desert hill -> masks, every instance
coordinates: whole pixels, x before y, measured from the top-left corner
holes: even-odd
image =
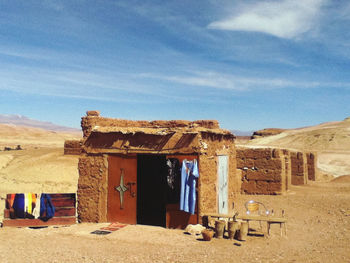
[[[319,157],[318,162],[318,167],[326,173],[336,176],[346,175],[350,174],[350,118],[348,118],[343,121],[328,122],[319,125],[296,129],[286,130],[276,135],[275,135],[253,139],[246,143],[247,146],[264,147],[272,147],[292,149],[317,152]]]
[[[314,126],[297,129],[286,130],[276,135],[258,138],[253,140],[248,143],[250,145],[266,145],[280,147],[292,147],[299,150],[328,151],[346,151],[350,150],[350,119],[343,120],[345,121],[329,122]]]
[[[40,128],[36,128],[23,126],[19,126],[11,124],[0,124],[0,149],[3,149],[5,147],[9,147],[13,148],[19,145],[26,147],[63,147],[65,139],[80,139],[82,136],[77,132],[58,132],[46,130]]]
[[[264,137],[280,134],[281,132],[285,131],[285,129],[273,128],[265,128],[265,129],[257,131],[254,131],[252,137],[254,139]]]
[[[0,151],[5,147],[9,147],[13,148],[19,145],[26,147],[63,147],[65,140],[70,139],[79,139],[82,137],[82,133],[77,129],[70,128],[66,128],[61,126],[51,125],[47,125],[47,123],[28,119],[29,118],[21,117],[27,122],[21,122],[15,119],[12,122],[10,118],[5,119],[1,117],[5,115],[0,115]],[[6,123],[2,123],[3,120]]]

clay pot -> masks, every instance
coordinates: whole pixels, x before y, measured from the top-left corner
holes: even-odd
[[[234,221],[229,221],[228,224],[228,231],[229,239],[233,239],[235,236],[237,230],[239,230],[240,226],[239,224],[241,223]]]
[[[212,238],[214,234],[214,231],[209,229],[206,229],[201,232],[203,237],[203,240],[206,241],[210,241]]]
[[[216,238],[223,238],[224,234],[225,227],[226,223],[224,220],[216,220],[215,223],[215,234]]]
[[[248,231],[248,222],[242,222],[241,225],[240,229],[238,233],[238,240],[243,241],[245,241],[247,237]]]

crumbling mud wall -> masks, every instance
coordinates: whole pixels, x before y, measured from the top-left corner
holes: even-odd
[[[149,121],[137,121],[120,119],[101,117],[99,111],[87,111],[87,116],[82,117],[81,125],[83,132],[83,137],[85,138],[89,136],[94,127],[107,127],[111,128],[116,127],[123,128],[124,127],[133,128],[131,127],[140,128],[173,128],[196,127],[201,127],[211,129],[220,129],[219,124],[217,120],[199,120],[195,121],[177,120],[173,120],[165,121],[161,120]]]
[[[241,169],[241,178],[242,182],[241,189],[242,193],[249,194],[280,194],[286,191],[286,164],[285,157],[282,151],[283,150],[266,148],[237,148],[237,169]]]
[[[317,164],[317,155],[314,153],[306,153],[307,161],[308,176],[308,180],[313,181],[315,181],[317,176],[316,174],[317,170],[316,168]]]
[[[84,155],[86,154],[80,156],[78,167],[79,171],[78,190],[77,194],[78,200],[78,220],[81,222],[107,222],[107,201],[108,187],[107,183],[108,177],[108,164],[107,155]]]
[[[289,189],[291,185],[302,185],[307,184],[308,180],[315,180],[317,172],[317,158],[315,153],[307,153],[295,151],[291,151],[286,149],[258,148],[237,148],[237,167],[241,173],[242,183],[241,192],[248,194],[279,194],[283,193]]]
[[[218,157],[221,155],[225,155],[229,156],[228,165],[228,209],[231,210],[233,206],[229,205],[233,203],[235,198],[240,192],[240,179],[237,175],[236,170],[236,150],[233,138],[219,136],[214,134],[202,133],[201,136],[201,141],[205,146],[199,156],[200,171],[199,190],[199,199],[198,203],[200,215],[200,219],[204,213],[212,212],[214,213],[218,212]]]
[[[303,185],[307,183],[307,173],[308,175],[307,168],[307,161],[306,154],[302,152],[292,152],[290,153],[291,167],[291,184],[294,185]]]
[[[64,144],[64,154],[67,155],[80,155],[82,151],[82,141],[80,140],[66,140]]]

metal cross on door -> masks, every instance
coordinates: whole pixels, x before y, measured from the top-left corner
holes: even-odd
[[[221,214],[227,214],[228,212],[228,156],[222,155],[223,156],[218,156],[218,212]]]
[[[123,223],[132,224],[136,224],[137,220],[136,214],[137,214],[137,166],[137,160],[136,156],[123,156],[125,157],[111,155],[108,159],[108,189],[107,212],[107,219],[109,222],[113,222],[117,221]]]
[[[119,186],[115,187],[115,191],[116,189],[120,194],[120,209],[124,209],[124,196],[125,192],[129,190],[124,184],[124,170],[122,167],[121,170],[120,182]]]

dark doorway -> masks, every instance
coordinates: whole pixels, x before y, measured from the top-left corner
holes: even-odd
[[[137,155],[137,160],[137,223],[141,224],[159,226],[166,227],[166,194],[167,174],[166,159],[165,155]]]

